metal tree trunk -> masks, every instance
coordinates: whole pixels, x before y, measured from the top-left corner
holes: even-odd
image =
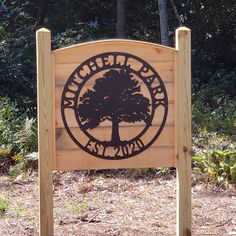
[[[114,118],[113,120],[112,118],[112,134],[111,141],[113,145],[119,145],[120,141],[119,130],[119,123],[118,118]]]

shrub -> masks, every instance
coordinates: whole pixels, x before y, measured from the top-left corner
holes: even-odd
[[[214,183],[223,183],[227,185],[230,184],[236,184],[236,149],[232,149],[228,148],[224,150],[214,149],[216,150],[205,150],[201,153],[196,153],[193,158],[195,167],[193,172],[204,174],[208,176],[210,180]]]
[[[20,121],[20,115],[19,117],[17,106],[15,102],[5,97],[1,98],[0,99],[0,146],[4,146],[11,145],[14,143],[14,136],[15,132],[19,129]]]
[[[14,165],[11,166],[9,170],[9,173],[12,178],[14,178],[18,176],[23,172],[25,172],[30,169],[37,169],[38,165],[38,153],[36,152],[32,152],[32,153],[25,155],[24,156],[20,154],[19,153],[14,156],[13,157],[13,158],[15,161]]]
[[[236,133],[236,94],[235,89],[231,89],[236,86],[236,70],[229,72],[221,70],[213,74],[210,80],[209,84],[205,84],[200,86],[193,89],[193,101],[192,110],[193,128],[193,132],[196,134],[204,130],[211,132],[215,132],[224,134],[228,135],[232,135]]]
[[[15,144],[18,151],[24,154],[30,153],[32,152],[36,152],[38,148],[37,137],[37,124],[35,119],[26,117],[24,121],[22,121],[23,125],[20,128],[14,135]]]
[[[12,158],[13,153],[11,149],[12,148],[7,147],[5,148],[0,148],[0,172],[3,173],[9,172],[8,171],[10,167],[14,162],[14,160]]]
[[[1,98],[0,101],[0,154],[1,172],[8,172],[9,168],[12,176],[15,176],[19,174],[23,171],[30,167],[34,168],[37,167],[36,163],[37,159],[37,124],[35,119],[30,119],[24,114],[20,114],[15,103],[11,101],[7,98]],[[10,164],[12,166],[10,169]]]
[[[227,185],[232,183],[232,184],[236,183],[236,143],[230,140],[227,136],[223,136],[216,133],[211,133],[204,131],[200,133],[199,132],[198,136],[193,138],[193,161],[194,169],[193,169],[195,173],[203,174],[208,177],[210,181],[216,184],[222,184]]]

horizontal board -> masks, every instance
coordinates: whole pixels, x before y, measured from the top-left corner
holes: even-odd
[[[169,103],[174,103],[174,84],[172,83],[166,83],[165,86],[167,93]],[[60,107],[61,105],[61,100],[62,94],[64,87],[65,86],[56,86],[55,99],[56,103],[56,107]],[[142,93],[144,97],[150,98],[150,93],[148,90],[148,89],[145,84],[140,84],[140,88]],[[93,87],[93,85],[91,84],[85,84],[83,87],[82,93],[88,90],[89,89],[91,90]],[[76,91],[77,87],[75,86],[71,86],[70,89],[74,91]],[[156,97],[158,96],[157,94]]]
[[[134,157],[122,160],[106,160],[99,158],[94,157],[85,152],[81,150],[77,150],[73,149],[69,150],[56,150],[56,163],[55,170],[75,170],[106,169],[112,169],[135,168],[140,168],[163,167],[175,167],[174,151],[174,147],[151,147]]]
[[[56,129],[56,146],[57,150],[70,149],[74,149],[78,148],[78,147],[69,136],[66,130],[62,128],[63,129]],[[165,126],[165,127],[158,138],[153,144],[152,146],[173,146],[174,144],[174,126]],[[119,133],[121,140],[129,140],[133,138],[139,134],[144,128],[144,126],[138,126],[124,127],[124,126],[119,128]],[[99,127],[88,131],[94,137],[101,141],[109,141],[111,138],[111,128],[109,127]],[[152,126],[148,129],[150,134],[155,134],[159,128],[160,127]],[[142,138],[143,143],[147,143],[150,139],[150,137],[146,137],[144,136],[143,140]],[[80,134],[78,128],[71,128],[72,132],[73,133],[79,132],[78,133],[79,136]]]
[[[165,62],[154,62],[150,63],[150,64],[159,75],[161,78],[163,82],[173,82],[174,78],[174,65],[173,61],[167,61]],[[58,85],[64,85],[70,76],[73,72],[80,64],[78,63],[76,64],[55,64],[54,68],[55,74],[55,84]],[[132,68],[136,70],[140,68],[140,64],[138,63],[133,62],[132,64]],[[90,81],[86,82],[89,83]]]
[[[161,50],[164,50],[172,52],[177,52],[177,50],[175,48],[166,46],[159,44],[149,42],[145,41],[134,40],[126,39],[104,39],[102,40],[90,41],[82,43],[69,46],[53,50],[54,53],[56,53],[64,51],[72,50],[77,47],[80,46],[80,47],[85,46],[96,44],[96,45],[100,44],[115,43],[125,43],[130,45],[131,44],[137,44],[141,46],[146,46],[153,47],[157,48]]]
[[[174,57],[175,50],[170,48],[161,47],[157,45],[153,44],[144,43],[135,41],[117,40],[109,40],[105,41],[99,41],[91,43],[85,44],[79,44],[73,47],[69,47],[61,50],[56,50],[52,52],[55,56],[55,63],[58,64],[63,63],[61,64],[68,63],[79,63],[84,61],[93,56],[101,53],[110,52],[122,52],[129,53],[141,58],[147,62],[168,61],[173,61]]]
[[[71,109],[67,109],[67,113],[66,117],[67,121],[69,127],[78,127],[78,124],[75,118],[74,111]],[[170,102],[168,110],[168,115],[166,120],[166,124],[169,125],[173,125],[174,123],[174,104]],[[64,126],[61,115],[61,109],[58,105],[55,110],[56,110],[55,115],[56,118],[55,123],[56,121],[55,126],[57,128],[64,128]],[[138,123],[139,125],[139,122],[131,123],[126,123],[124,122],[119,125],[121,126],[137,126]],[[158,117],[153,121],[153,125],[160,125],[162,120],[162,117]],[[110,126],[110,123],[108,123],[105,121],[101,123],[100,122],[100,126]],[[144,123],[140,122],[140,125],[144,125],[142,124]]]

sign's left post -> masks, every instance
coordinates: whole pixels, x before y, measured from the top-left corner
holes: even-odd
[[[38,117],[38,141],[39,163],[39,199],[40,209],[39,236],[53,236],[53,164],[55,157],[55,109],[54,80],[52,76],[52,59],[53,61],[51,50],[51,32],[48,30],[43,28],[36,31],[36,39],[37,61],[37,95]]]

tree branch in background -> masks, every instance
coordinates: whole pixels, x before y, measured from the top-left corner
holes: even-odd
[[[183,24],[183,20],[179,14],[176,6],[174,2],[174,0],[170,0],[170,2],[175,14],[179,24],[179,26],[182,26]]]
[[[117,32],[117,38],[125,38],[126,36],[126,4],[127,0],[117,0],[117,26],[116,24]]]
[[[160,23],[161,39],[161,44],[164,45],[169,46],[169,40],[168,27],[168,23],[167,6],[167,0],[158,0],[158,5],[159,15]]]

